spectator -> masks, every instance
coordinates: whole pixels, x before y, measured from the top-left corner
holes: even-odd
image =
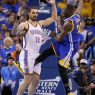
[[[88,26],[86,27],[87,33],[85,41],[85,46],[87,49],[90,45],[93,49],[93,47],[95,44],[95,26],[93,26],[93,24],[94,20],[92,19],[88,19],[87,22]]]
[[[14,33],[13,35],[12,33],[12,39],[14,43],[14,45],[18,44],[19,42],[19,36]]]
[[[16,51],[13,52],[12,55],[14,59],[15,59],[18,64],[19,61],[19,56],[20,52],[22,49],[21,45],[20,44],[16,44]]]
[[[5,48],[1,49],[1,55],[0,53],[2,60],[1,61],[2,65],[7,65],[7,54],[10,53],[14,52],[15,51],[15,47],[13,45],[13,41],[10,37],[6,37],[4,40],[4,47]]]
[[[79,47],[78,52],[75,52],[77,53],[73,56],[72,61],[76,71],[77,70],[79,69],[79,60],[84,58],[84,41],[86,37],[87,31],[86,29],[85,31],[85,24],[84,19],[81,23],[80,28],[79,41]]]
[[[80,64],[80,70],[76,73],[75,77],[76,75],[75,80],[77,83],[78,83],[80,92],[81,92],[81,95],[91,95],[91,89],[88,88],[90,88],[89,84],[91,80],[91,77],[89,72],[87,68],[87,60],[85,59],[81,59]]]
[[[3,44],[3,37],[1,32],[0,35],[0,51],[2,49],[4,45]]]
[[[1,5],[0,3],[0,24],[1,24],[6,21],[7,16],[3,13],[2,3]]]
[[[95,0],[91,0],[92,2],[91,1],[92,9],[92,18],[95,19]]]
[[[90,65],[91,75],[91,81],[92,83],[90,85],[92,89],[92,94],[90,95],[94,95],[95,93],[95,62],[92,62],[94,63]]]
[[[14,16],[11,15],[8,20],[7,24],[9,32],[10,31],[12,31],[15,20]]]
[[[91,17],[92,11],[91,3],[89,2],[87,1],[89,0],[85,0],[83,6],[82,12],[82,16],[85,18]]]
[[[8,28],[6,24],[7,23],[3,23],[1,26],[1,31],[4,38],[5,33],[8,32]]]
[[[9,32],[5,32],[5,33],[4,37],[7,38],[5,37],[10,37],[11,35],[11,33]]]
[[[6,2],[5,1],[2,5],[3,9],[3,13],[4,13],[8,16],[11,14],[12,10],[12,6]]]
[[[20,3],[18,2],[21,0],[13,0],[14,2],[13,7],[12,5],[13,10],[12,11],[16,13],[17,13],[20,7]]]
[[[20,16],[24,14],[26,11],[27,13],[27,2],[23,1],[21,4],[21,6],[18,11],[17,15]]]
[[[13,65],[14,60],[12,56],[9,56],[12,54],[9,54],[7,58],[7,60],[8,66],[2,67],[1,72],[1,77],[3,78],[4,82],[4,86],[8,86],[11,87],[12,91],[14,87],[16,82],[16,76],[18,72],[18,70],[14,64]]]

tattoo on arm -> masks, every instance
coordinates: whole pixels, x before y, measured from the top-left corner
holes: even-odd
[[[20,26],[19,28],[18,26],[17,35],[24,35],[25,33],[26,32],[24,27],[22,26]]]

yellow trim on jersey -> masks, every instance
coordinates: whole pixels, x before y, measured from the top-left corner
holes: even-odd
[[[74,28],[74,24],[73,20],[70,19],[70,20],[72,23],[72,27],[71,31],[68,32],[72,32]]]
[[[58,54],[57,54],[55,49],[53,45],[53,43],[51,43],[51,47],[52,47],[56,57],[58,57]]]
[[[61,66],[65,67],[67,70],[69,66],[71,64],[69,63],[70,62],[70,58],[67,60],[67,62],[66,62],[66,57],[61,60],[59,60],[59,63]],[[66,63],[65,62],[66,62]],[[65,63],[65,64],[64,63]]]

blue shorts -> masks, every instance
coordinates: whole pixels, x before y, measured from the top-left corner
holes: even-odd
[[[59,42],[55,42],[51,44],[52,47],[55,53],[55,54],[59,59],[59,64],[64,67],[67,68],[69,67],[71,58],[75,55],[76,51],[72,48],[71,49],[70,44],[66,44],[62,42],[63,43]]]

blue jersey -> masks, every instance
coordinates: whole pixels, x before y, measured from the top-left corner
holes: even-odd
[[[71,21],[72,21],[73,26],[71,31],[64,37],[62,44],[60,48],[61,50],[61,47],[65,47],[63,46],[65,45],[67,49],[67,53],[70,49],[75,51],[79,50],[78,49],[80,39],[79,39],[80,25],[81,17],[77,14],[75,14],[69,18],[66,19],[65,22],[70,20]],[[63,50],[63,49],[62,48],[62,50]],[[60,52],[61,52],[61,51],[60,50]]]
[[[64,68],[68,68],[70,59],[71,59],[78,50],[79,42],[80,41],[79,34],[80,30],[79,32],[80,28],[79,26],[80,24],[81,19],[80,16],[77,14],[75,14],[69,18],[65,19],[65,22],[70,20],[71,21],[72,21],[73,26],[71,31],[65,36],[62,42],[56,42],[52,44],[52,46],[54,50],[55,54],[59,56],[59,63],[60,65],[66,67]]]

